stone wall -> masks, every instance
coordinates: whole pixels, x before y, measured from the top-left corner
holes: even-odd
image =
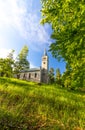
[[[24,80],[37,82],[41,82],[41,71],[39,70],[35,71],[31,71],[27,72],[22,72],[17,75],[17,78]]]

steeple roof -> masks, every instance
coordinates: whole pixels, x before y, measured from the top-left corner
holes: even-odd
[[[47,56],[47,52],[45,48],[44,51],[44,56]]]

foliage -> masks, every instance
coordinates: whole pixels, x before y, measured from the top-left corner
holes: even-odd
[[[84,130],[85,110],[85,97],[84,92],[74,91],[68,91],[67,89],[63,88],[58,88],[57,86],[53,85],[46,85],[42,84],[40,87],[37,83],[23,81],[21,80],[5,78],[0,78],[0,129],[3,130],[29,130]]]
[[[50,84],[54,83],[55,79],[54,78],[54,69],[52,68],[51,67],[48,74],[49,82]]]
[[[56,70],[56,83],[60,85],[62,84],[61,81],[61,76],[60,69],[58,67]]]
[[[85,19],[85,1],[83,0],[79,1],[81,0],[41,0],[42,2],[42,13],[43,17],[42,22],[43,24],[47,22],[51,24],[53,31],[51,38],[55,39],[55,43],[52,43],[50,46],[50,51],[52,52],[53,56],[59,59],[63,58],[70,66],[72,68],[71,77],[72,78],[71,85],[74,84],[77,86],[83,87],[85,82]],[[76,79],[76,83],[75,81]]]
[[[15,72],[16,73],[17,73],[24,70],[24,71],[28,69],[29,69],[29,63],[27,59],[28,53],[28,47],[26,46],[24,46],[20,52],[16,59],[18,60],[15,61],[13,57],[14,51],[13,49],[9,54],[8,54],[6,58],[0,58],[0,76],[1,76],[4,77],[2,76],[9,77],[13,77]]]
[[[15,73],[17,73],[24,70],[24,71],[28,69],[29,69],[29,63],[27,59],[28,53],[28,47],[25,45],[21,50],[19,54],[16,59],[15,64],[15,68],[14,69]]]
[[[2,76],[11,77],[13,76],[13,67],[14,63],[13,56],[14,50],[12,50],[8,55],[6,58],[0,58],[0,76],[4,77]]]
[[[70,64],[66,64],[66,70],[62,75],[62,84],[63,86],[69,88],[67,87],[71,87],[71,79],[72,81],[71,75],[71,71],[72,71],[70,66],[68,65]]]

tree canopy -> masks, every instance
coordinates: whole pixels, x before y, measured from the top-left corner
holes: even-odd
[[[13,53],[14,55],[14,50],[12,50],[7,56],[6,58],[0,58],[0,76],[1,76],[4,77],[2,76],[9,77],[13,77],[13,70],[14,64]]]
[[[28,68],[29,70],[29,63],[27,59],[28,53],[28,46],[24,45],[26,46],[23,46],[23,47],[19,53],[16,59],[15,64],[15,70],[14,68],[15,73],[18,73],[23,70],[26,71]]]
[[[23,70],[24,70],[24,71],[29,69],[29,63],[27,59],[28,53],[28,47],[25,45],[21,50],[16,58],[16,59],[15,61],[13,57],[14,51],[15,50],[11,50],[11,51],[7,56],[6,58],[0,58],[0,76],[1,76],[4,77],[2,76],[9,77],[14,77],[14,74],[16,74]]]
[[[49,82],[50,84],[54,83],[55,79],[54,78],[54,69],[52,68],[51,67],[48,74]]]
[[[41,0],[42,2],[42,12],[43,18],[41,22],[42,24],[46,23],[50,23],[52,27],[53,31],[52,35],[51,36],[54,40],[55,38],[55,42],[50,45],[50,50],[55,58],[59,59],[59,61],[62,57],[66,62],[66,63],[70,65],[71,69],[72,69],[71,74],[72,79],[70,79],[74,81],[76,80],[77,85],[79,85],[84,86],[85,78],[85,1],[83,0]]]

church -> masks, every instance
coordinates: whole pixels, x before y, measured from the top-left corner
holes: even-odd
[[[41,67],[37,68],[30,68],[30,69],[26,71],[22,71],[19,73],[19,77],[17,78],[24,80],[36,82],[41,83],[48,83],[48,78],[49,64],[49,60],[46,50],[44,50],[44,55],[42,57]]]

